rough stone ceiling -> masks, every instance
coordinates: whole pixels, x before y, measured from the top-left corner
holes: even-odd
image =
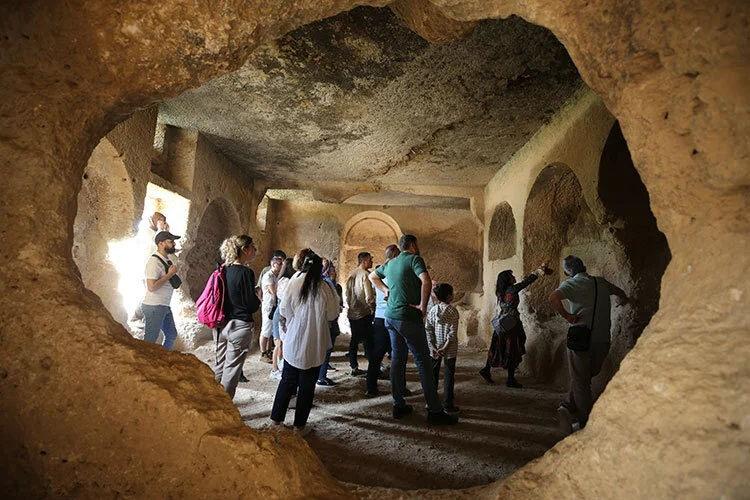
[[[554,114],[582,83],[564,48],[549,31],[516,18],[483,21],[466,39],[433,46],[408,29],[389,9],[362,7],[301,28],[257,50],[243,68],[161,104],[160,120],[171,125],[200,130],[226,155],[247,170],[249,176],[267,179],[273,187],[303,187],[311,183],[332,181],[381,186],[416,183],[430,185],[481,186]]]
[[[350,197],[343,202],[347,204],[364,205],[408,206],[418,206],[436,208],[443,208],[466,209],[470,209],[470,201],[468,198],[445,196],[439,196],[421,195],[388,190],[384,190],[376,192],[362,193]]]

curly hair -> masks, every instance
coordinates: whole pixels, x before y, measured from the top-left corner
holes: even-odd
[[[219,249],[223,260],[226,265],[232,264],[238,260],[243,250],[253,243],[252,237],[244,234],[240,235],[234,235],[230,236],[223,241]]]

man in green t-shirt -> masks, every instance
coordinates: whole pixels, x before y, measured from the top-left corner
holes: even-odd
[[[432,282],[423,259],[419,254],[419,249],[416,236],[404,234],[399,240],[400,254],[372,272],[369,277],[374,286],[384,293],[387,304],[385,314],[385,325],[390,335],[392,348],[391,363],[391,385],[394,402],[393,417],[397,419],[413,412],[413,407],[406,404],[403,392],[405,385],[405,371],[408,352],[407,347],[412,354],[419,373],[424,395],[428,409],[428,421],[435,424],[456,424],[458,418],[445,412],[439,400],[431,368],[431,359],[424,324]]]

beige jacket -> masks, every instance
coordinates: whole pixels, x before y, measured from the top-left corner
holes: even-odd
[[[358,267],[350,275],[347,280],[345,293],[347,302],[348,310],[347,315],[350,320],[357,320],[369,315],[374,314],[375,306],[375,295],[373,287],[368,278],[369,272]]]

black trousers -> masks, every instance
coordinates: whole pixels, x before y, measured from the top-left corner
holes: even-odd
[[[454,405],[454,386],[455,380],[456,358],[445,358],[445,374],[443,390],[443,403],[445,407],[450,407]],[[439,379],[441,364],[443,360],[443,357],[435,359],[433,357],[433,370],[436,390],[439,385]]]
[[[270,418],[275,422],[284,422],[291,398],[297,389],[297,399],[294,422],[294,427],[302,427],[306,425],[313,402],[315,388],[318,377],[320,366],[313,367],[305,370],[298,369],[290,364],[285,360],[283,364],[282,377],[277,389]]]
[[[364,344],[365,355],[369,355],[371,349],[372,337],[372,328],[373,316],[369,315],[356,320],[350,320],[351,336],[348,355],[351,369],[358,369],[358,346],[360,342]]]
[[[367,389],[368,392],[377,392],[378,388],[377,382],[380,374],[380,368],[385,354],[390,348],[390,336],[384,324],[384,318],[374,318],[372,325],[372,340],[370,348],[368,352],[368,367],[366,379]]]

